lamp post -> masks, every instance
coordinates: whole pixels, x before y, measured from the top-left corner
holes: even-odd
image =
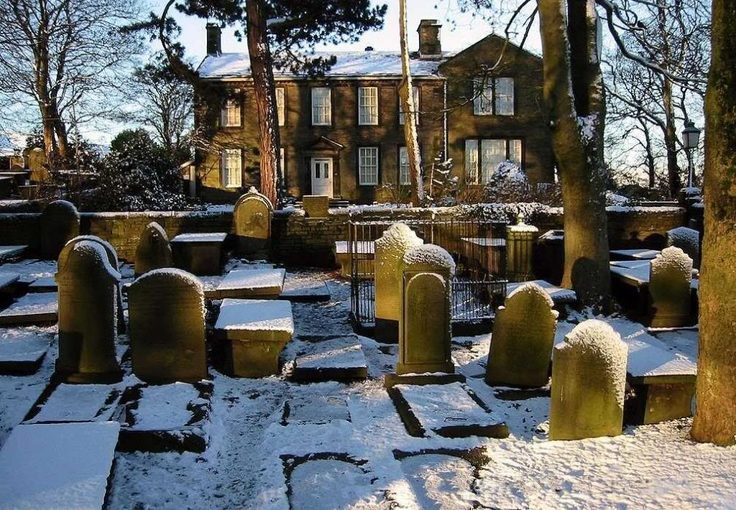
[[[682,132],[682,136],[683,146],[686,152],[688,163],[688,170],[687,187],[692,187],[693,183],[693,164],[691,150],[697,148],[701,131],[696,127],[692,121],[687,121]]]

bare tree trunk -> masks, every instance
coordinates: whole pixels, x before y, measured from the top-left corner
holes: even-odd
[[[736,19],[736,3],[728,0],[712,0],[712,57],[706,96],[705,159],[705,235],[703,240],[700,291],[700,334],[696,396],[697,406],[691,434],[696,441],[728,445],[736,443],[736,339],[734,335],[734,318],[736,314],[736,267],[733,263],[733,248],[736,244],[736,122],[736,31],[732,20]]]
[[[682,183],[680,175],[680,170],[677,159],[677,135],[675,123],[675,115],[673,103],[672,81],[663,76],[664,83],[663,88],[663,105],[665,113],[665,126],[664,139],[667,157],[667,169],[669,193],[671,197],[676,197],[679,191],[682,187]]]
[[[413,96],[408,47],[406,11],[406,0],[399,0],[400,20],[400,42],[402,66],[402,82],[399,89],[400,97],[404,113],[404,130],[410,176],[411,190],[411,203],[415,206],[420,206],[424,198],[423,182],[421,172],[421,156],[419,150],[416,123],[416,107]]]
[[[605,118],[605,104],[602,79],[597,51],[596,18],[594,0],[569,0],[566,23],[562,0],[538,0],[543,51],[544,79],[544,93],[552,128],[553,148],[559,170],[563,196],[565,260],[563,285],[573,288],[583,305],[607,309],[610,303],[610,277],[605,198],[605,167],[603,157],[603,134]]]
[[[56,99],[52,97],[52,109],[54,116],[53,124],[58,146],[58,152],[60,160],[64,162],[64,164],[68,165],[72,155],[69,147],[68,134],[65,123],[61,117],[56,104]]]
[[[267,37],[266,20],[264,14],[264,0],[247,0],[246,4],[247,24],[247,42],[250,58],[251,70],[254,86],[254,93],[259,124],[260,138],[260,191],[277,207],[277,195],[280,161],[279,152],[280,144],[274,79]]]
[[[646,162],[648,174],[648,186],[650,189],[655,187],[655,178],[656,174],[655,161],[652,144],[651,135],[649,128],[645,122],[642,122],[642,129],[645,139]]]

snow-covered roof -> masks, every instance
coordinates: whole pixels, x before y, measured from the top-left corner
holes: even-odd
[[[324,75],[328,78],[383,77],[401,77],[401,62],[400,53],[396,52],[374,51],[363,52],[316,52],[313,57],[320,57],[329,58],[334,55],[337,59],[335,63]],[[210,54],[203,60],[198,69],[200,77],[208,79],[241,78],[250,76],[250,62],[248,53],[225,53],[215,56]],[[434,77],[439,76],[438,67],[445,59],[435,60],[410,59],[410,68],[413,77]],[[274,69],[274,78],[299,78],[287,69]]]

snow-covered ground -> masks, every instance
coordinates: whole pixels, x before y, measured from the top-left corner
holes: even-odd
[[[494,418],[506,421],[512,434],[508,439],[410,437],[383,386],[382,375],[391,372],[396,362],[396,347],[379,344],[367,337],[359,337],[368,365],[369,380],[351,384],[335,383],[295,384],[282,377],[237,380],[211,369],[214,379],[209,448],[203,453],[117,453],[108,496],[108,508],[208,508],[311,509],[342,508],[736,508],[736,447],[724,448],[692,443],[688,437],[690,418],[655,425],[628,427],[620,437],[573,441],[549,441],[546,436],[549,400],[542,391],[511,397],[484,384],[483,376],[491,335],[454,338],[453,355],[458,371],[467,376],[467,384],[492,411]],[[295,335],[340,335],[352,332],[348,320],[350,288],[331,273],[300,271],[296,276],[304,282],[326,281],[333,297],[328,303],[293,303]],[[21,377],[0,376],[0,446],[42,391],[53,370],[57,347],[55,341],[36,375]],[[686,354],[695,355],[696,331],[657,333],[662,341]],[[478,448],[485,460],[473,467],[459,454]],[[284,420],[284,406],[288,401],[303,419]]]

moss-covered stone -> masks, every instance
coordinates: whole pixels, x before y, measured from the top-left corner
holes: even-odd
[[[493,385],[528,387],[539,387],[547,384],[549,375],[549,366],[554,340],[558,312],[552,309],[554,304],[548,294],[536,283],[527,283],[519,287],[508,296],[504,305],[498,309],[494,323],[492,339],[489,353],[485,379],[488,384]]]

